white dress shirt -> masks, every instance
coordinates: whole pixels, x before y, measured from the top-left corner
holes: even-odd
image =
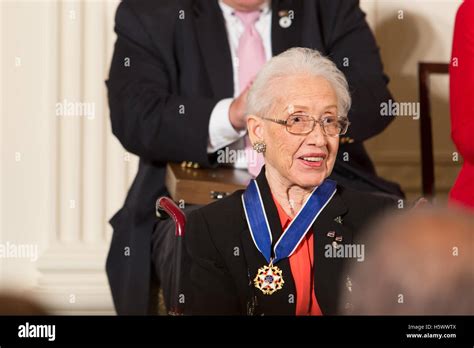
[[[209,125],[209,140],[207,152],[212,153],[228,145],[230,150],[241,150],[245,148],[244,136],[247,134],[246,130],[238,132],[234,129],[229,119],[229,109],[232,102],[233,98],[227,98],[219,101],[214,108],[211,113]],[[219,0],[219,5],[224,16],[227,34],[232,60],[234,88],[234,98],[240,94],[240,88],[238,79],[237,52],[240,37],[244,31],[244,27],[242,23],[234,13],[234,9]],[[262,12],[254,27],[261,36],[267,61],[272,58],[271,37],[271,9],[269,5],[269,1],[265,1],[261,8]],[[237,156],[237,162],[230,164],[237,168],[247,168],[247,162],[245,157]]]

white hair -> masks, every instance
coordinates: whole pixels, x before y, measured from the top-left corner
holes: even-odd
[[[322,56],[318,51],[307,48],[296,47],[287,50],[268,61],[257,75],[249,91],[247,102],[247,114],[262,115],[269,111],[274,99],[278,85],[272,82],[276,79],[294,75],[306,75],[322,77],[328,81],[334,90],[336,94],[338,102],[338,114],[341,116],[347,116],[351,105],[351,97],[348,88],[348,84],[344,75],[331,60]]]

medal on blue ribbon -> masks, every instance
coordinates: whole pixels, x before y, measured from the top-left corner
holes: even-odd
[[[316,219],[332,198],[336,192],[336,182],[327,178],[322,184],[315,188],[306,200],[298,213],[283,232],[272,250],[272,235],[257,182],[253,179],[249,184],[242,196],[242,200],[245,214],[252,239],[256,247],[265,258],[268,263],[259,269],[254,280],[254,285],[266,295],[270,295],[283,287],[284,282],[282,272],[275,264],[281,260],[290,257],[296,249],[310,229]]]

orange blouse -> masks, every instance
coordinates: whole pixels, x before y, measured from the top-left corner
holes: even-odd
[[[314,261],[313,232],[310,230],[292,255],[290,256],[289,260],[292,274],[296,288],[296,315],[322,315],[321,311],[314,292],[314,274],[313,269]],[[288,226],[292,219],[286,213],[275,198],[274,196],[273,199],[276,205],[283,231]]]

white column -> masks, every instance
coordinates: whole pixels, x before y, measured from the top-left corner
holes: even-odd
[[[60,58],[59,62],[60,72],[59,88],[60,86],[59,102],[65,104],[64,115],[58,116],[59,128],[59,141],[58,146],[59,156],[59,240],[68,243],[74,243],[80,240],[81,220],[81,208],[83,204],[83,198],[81,194],[81,138],[82,126],[81,117],[74,109],[81,101],[81,75],[83,71],[81,63],[84,54],[83,39],[81,31],[81,18],[83,14],[81,3],[77,1],[59,2],[59,14]]]
[[[36,252],[41,253],[48,242],[50,233],[54,235],[54,203],[56,195],[54,175],[49,164],[57,161],[56,153],[54,125],[57,121],[55,114],[57,75],[57,26],[56,3],[20,2],[8,1],[0,3],[2,14],[0,21],[2,33],[0,41],[2,63],[1,68],[2,101],[1,116],[1,209],[2,219],[0,229],[2,234],[0,241],[5,247],[7,242],[16,247],[26,245],[34,248],[33,254],[28,257],[9,256],[0,258],[2,273],[1,287],[21,288],[33,286],[36,282],[37,274]]]
[[[129,187],[127,179],[128,175],[127,168],[127,161],[132,155],[126,154],[126,151],[112,133],[110,120],[107,120],[104,129],[104,137],[106,140],[106,180],[105,184],[106,194],[106,203],[105,236],[107,241],[111,239],[112,229],[108,221],[120,208],[124,202],[124,198]],[[103,63],[105,72],[104,79],[108,77],[116,36],[113,31],[114,25],[114,19],[118,0],[104,2],[105,7],[104,24],[107,29],[104,61]],[[108,103],[104,102],[104,115],[109,116],[109,112]]]
[[[84,10],[81,17],[84,42],[83,53],[83,101],[89,112],[81,118],[83,128],[82,139],[82,149],[83,193],[81,205],[83,214],[82,235],[82,241],[89,243],[99,242],[103,236],[102,230],[104,226],[105,214],[104,197],[106,177],[104,159],[105,143],[103,135],[104,124],[108,115],[104,113],[105,90],[103,78],[104,74],[104,67],[102,63],[105,53],[105,32],[103,28],[104,2],[86,2],[82,4]]]
[[[3,143],[3,119],[4,118],[0,117],[0,197],[4,197],[3,188],[4,177],[2,173],[3,173],[3,163],[4,157],[3,152],[4,148]],[[4,240],[3,239],[3,199],[0,198],[0,241]],[[3,115],[5,111],[5,107],[3,99],[4,97],[3,83],[0,83],[0,114]],[[4,48],[3,37],[4,36],[3,25],[0,24],[0,48],[3,52]],[[3,271],[3,262],[0,262],[0,282],[4,282]],[[0,54],[0,70],[3,75],[3,69],[4,65],[3,58],[4,54]],[[4,12],[2,6],[0,6],[0,19],[3,19]]]
[[[122,203],[125,193],[123,179],[118,186],[119,190],[108,189],[109,181],[125,178],[127,171],[121,155],[113,172],[108,169],[110,156],[108,108],[106,104],[106,91],[104,83],[110,61],[111,49],[106,44],[113,41],[113,23],[103,22],[115,9],[107,2],[96,1],[92,2],[57,2],[58,10],[49,21],[59,24],[50,26],[50,37],[58,37],[58,56],[60,64],[48,67],[58,73],[56,101],[63,103],[64,99],[76,106],[79,113],[72,116],[57,116],[56,121],[58,144],[51,138],[51,151],[57,153],[57,159],[50,164],[55,173],[54,163],[57,162],[57,184],[50,194],[58,196],[57,209],[51,215],[52,230],[49,246],[40,258],[38,268],[40,275],[37,286],[30,292],[45,302],[55,314],[113,314],[114,310],[105,270],[105,260],[110,242],[105,238],[106,210],[110,194],[116,194],[114,201]],[[115,152],[124,153],[120,145],[115,141]],[[93,116],[86,113],[92,105],[95,112]],[[56,220],[58,222],[57,233],[53,232]],[[72,198],[75,204],[70,205]]]

